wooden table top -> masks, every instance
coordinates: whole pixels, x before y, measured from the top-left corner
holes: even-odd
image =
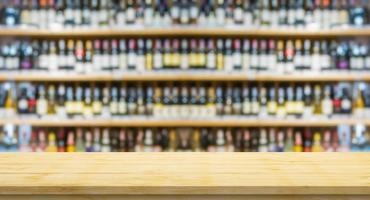
[[[0,195],[39,194],[59,194],[70,195],[83,194],[141,195],[184,195],[188,194],[207,195],[226,195],[230,194],[251,195],[261,194],[268,195],[284,194],[301,195],[311,194],[316,195],[370,195],[370,153],[68,153],[2,153],[0,157]]]

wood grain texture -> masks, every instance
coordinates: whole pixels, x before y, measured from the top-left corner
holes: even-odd
[[[341,196],[335,195],[331,196],[325,195],[306,195],[308,196],[300,195],[294,195],[290,196],[286,195],[226,195],[43,195],[45,196],[38,195],[34,195],[30,196],[26,195],[20,196],[15,196],[7,195],[1,196],[0,194],[0,200],[59,200],[175,200],[173,199],[180,200],[368,200],[369,196],[358,195],[348,196]]]
[[[322,118],[302,119],[265,119],[236,117],[208,119],[191,119],[187,120],[167,119],[159,119],[148,117],[137,117],[109,119],[105,118],[87,119],[80,118],[72,119],[58,119],[57,117],[45,118],[30,117],[18,118],[10,118],[4,119],[0,119],[0,125],[9,124],[13,124],[17,125],[26,124],[39,127],[118,127],[269,127],[267,126],[276,127],[332,127],[344,124],[349,125],[362,124],[370,126],[370,119],[352,118]]]
[[[258,81],[271,82],[276,81],[291,82],[295,81],[302,82],[324,82],[333,81],[331,82],[340,81],[370,81],[370,73],[348,73],[326,74],[258,74],[243,72],[234,73],[220,72],[201,72],[197,73],[195,72],[191,73],[183,72],[159,72],[137,73],[119,73],[111,74],[107,73],[95,74],[88,74],[64,73],[53,74],[42,72],[37,73],[33,72],[31,73],[0,73],[0,81],[21,81],[44,82],[44,81],[51,82],[90,82],[121,81]]]
[[[366,153],[231,153],[78,153],[71,154],[59,153],[52,153],[16,154],[9,153],[0,155],[0,176],[2,180],[0,184],[0,195],[132,195],[286,195],[370,195],[370,154]]]
[[[152,37],[162,37],[166,36],[175,37],[210,37],[214,36],[221,37],[235,37],[252,36],[259,37],[257,36],[270,37],[307,37],[305,38],[324,37],[366,36],[370,36],[370,28],[347,28],[327,30],[317,30],[295,29],[252,29],[227,27],[213,28],[191,27],[180,27],[158,28],[126,27],[128,28],[116,29],[109,29],[111,28],[97,30],[91,29],[73,29],[43,30],[24,28],[0,28],[0,36],[21,37],[49,38],[72,37]]]

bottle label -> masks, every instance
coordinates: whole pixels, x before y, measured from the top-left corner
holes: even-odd
[[[84,105],[82,101],[76,101],[75,103],[74,101],[75,112],[74,113],[78,114],[82,114],[83,112]]]
[[[345,110],[350,110],[351,106],[352,102],[351,104],[351,101],[347,99],[343,99],[341,102],[342,109]]]
[[[276,111],[276,115],[280,118],[281,118],[285,117],[287,113],[286,106],[278,106]]]
[[[99,12],[99,19],[100,25],[107,25],[108,23],[108,11],[104,9],[101,9]]]
[[[37,101],[36,113],[40,115],[46,115],[47,113],[48,108],[48,104],[46,100],[41,99]]]
[[[216,16],[217,24],[220,25],[224,25],[225,23],[225,10],[222,8],[217,8],[216,11]]]
[[[238,24],[238,22],[242,22],[243,20],[243,10],[239,7],[238,7],[234,9],[234,19]]]
[[[188,69],[189,67],[189,60],[187,54],[182,54],[181,57],[181,69]]]
[[[233,69],[233,57],[230,55],[225,55],[224,58],[224,66],[226,71],[232,71]]]
[[[248,70],[250,65],[250,54],[248,53],[243,53],[243,68],[244,70]]]
[[[118,112],[118,103],[114,101],[111,101],[110,104],[110,110],[111,114],[117,114]]]
[[[135,20],[135,12],[133,8],[128,8],[126,11],[126,18],[128,22],[134,22]]]
[[[100,114],[102,111],[102,103],[97,101],[94,101],[92,104],[92,109],[94,114]]]
[[[70,101],[67,101],[65,104],[66,109],[66,113],[69,114],[74,114],[75,110],[75,106],[74,102]]]
[[[133,52],[132,52],[128,54],[128,67],[131,68],[136,68],[137,66],[137,58],[135,53]]]
[[[267,104],[267,110],[269,114],[275,114],[277,109],[277,103],[274,101],[269,101]]]
[[[181,62],[180,59],[181,59],[180,54],[176,53],[173,53],[171,59],[171,65],[174,67],[179,67]]]
[[[251,13],[249,12],[244,12],[244,18],[243,22],[244,20],[244,25],[251,25],[253,22],[253,18]]]
[[[303,67],[303,59],[302,55],[296,54],[294,57],[294,62],[295,68],[302,69]]]
[[[175,19],[181,18],[180,17],[180,10],[178,6],[175,6],[171,7],[171,17]]]
[[[74,9],[74,15],[73,13],[74,17],[74,20],[76,25],[78,25],[82,24],[82,13],[80,9]]]
[[[329,99],[324,99],[322,102],[322,111],[324,115],[331,115],[333,112],[333,105],[331,100]]]
[[[126,14],[123,12],[118,12],[116,18],[117,18],[117,22],[118,26],[123,27],[126,25],[126,20],[127,22],[126,18]],[[146,16],[146,18],[150,18],[148,17]]]
[[[40,56],[40,68],[44,69],[48,69],[49,60],[49,56],[48,56],[44,54],[43,54],[41,55]]]
[[[294,102],[290,101],[287,101],[285,105],[286,108],[285,109],[287,114],[294,114],[295,108]]]
[[[84,117],[92,117],[93,115],[92,107],[87,105],[85,105],[83,109],[83,113]]]
[[[267,61],[268,63],[267,62],[268,68],[268,70],[273,71],[275,71],[276,66],[276,62],[277,58],[275,54],[269,54],[268,57]]]
[[[127,106],[126,102],[121,100],[118,105],[118,112],[121,114],[127,114]]]
[[[252,69],[257,69],[259,65],[259,57],[256,55],[251,55],[250,63],[250,67],[254,68]]]
[[[151,70],[153,69],[153,57],[151,53],[147,53],[145,57],[145,61],[146,69]]]
[[[243,110],[242,108],[243,114],[250,114],[251,112],[251,103],[248,101],[244,101],[243,104]]]
[[[316,71],[320,71],[321,69],[322,64],[320,55],[318,54],[313,54],[312,57],[312,69]]]
[[[110,59],[111,67],[115,69],[119,67],[119,61],[117,55],[110,55]]]
[[[28,101],[25,99],[20,99],[18,102],[18,109],[22,111],[26,111],[28,107]]]
[[[137,70],[140,71],[144,71],[145,69],[145,59],[144,55],[141,55],[137,56]]]
[[[216,58],[215,54],[210,52],[209,54],[208,52],[207,59],[207,68],[210,69],[215,69],[216,67]]]
[[[304,102],[302,101],[296,101],[295,104],[294,112],[295,114],[299,114],[300,115],[304,113]]]
[[[198,53],[197,56],[197,63],[196,61],[197,65],[196,66],[202,67],[206,65],[206,55],[203,53]]]
[[[154,56],[154,61],[153,65],[154,63],[153,67],[156,69],[161,69],[163,65],[162,62],[162,55],[159,53],[155,53]]]
[[[165,53],[163,56],[163,65],[167,67],[170,66],[171,66],[171,54],[169,53]]]
[[[224,57],[222,53],[218,53],[217,56],[217,69],[220,70],[224,69]]]
[[[119,68],[122,70],[127,70],[127,57],[125,53],[121,53],[120,55],[119,53]]]
[[[76,61],[75,56],[72,54],[71,54],[67,56],[67,63],[69,64],[67,64],[69,68],[73,69],[75,65]]]
[[[234,53],[233,56],[233,62],[234,68],[240,68],[242,65],[241,54],[239,53]]]
[[[258,114],[260,111],[260,107],[259,102],[251,102],[251,113],[256,114]]]

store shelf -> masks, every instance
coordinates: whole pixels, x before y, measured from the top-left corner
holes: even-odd
[[[225,153],[75,153],[71,154],[61,153],[9,154],[0,154],[1,167],[0,171],[3,181],[0,182],[0,199],[55,199],[59,200],[66,199],[74,200],[89,199],[95,200],[100,199],[109,200],[126,199],[133,200],[143,199],[148,200],[169,199],[190,200],[219,200],[223,199],[240,200],[250,200],[254,199],[265,200],[288,200],[299,199],[304,200],[315,199],[336,200],[340,199],[363,200],[370,198],[370,154],[366,153]]]
[[[61,119],[56,117],[51,119],[27,118],[18,118],[0,119],[0,125],[9,124],[13,124],[17,125],[24,124],[41,127],[265,127],[269,126],[274,127],[326,127],[335,126],[343,124],[349,125],[362,124],[370,126],[370,119],[357,119],[353,118],[331,119],[320,118],[307,120],[305,119],[260,119],[236,118],[220,119],[194,119],[190,120],[174,119],[158,119],[139,117],[131,117],[124,119],[116,119],[112,118],[108,119]]]
[[[107,81],[267,81],[283,81],[287,82],[291,81],[306,82],[317,82],[340,81],[370,81],[370,72],[352,72],[344,73],[346,72],[331,73],[327,74],[323,73],[309,74],[311,73],[291,74],[263,74],[242,72],[238,73],[216,72],[172,72],[174,73],[168,72],[128,73],[110,73],[88,74],[65,73],[61,72],[56,74],[42,72],[38,73],[34,72],[26,73],[9,73],[5,72],[0,74],[0,81],[18,81],[47,82],[68,82],[75,81],[82,82],[87,81],[91,82],[100,81],[100,82]]]
[[[96,30],[88,28],[84,29],[67,29],[45,30],[26,28],[4,28],[0,28],[0,36],[21,37],[49,38],[58,37],[105,37],[153,37],[168,36],[172,37],[207,36],[219,36],[217,37],[226,36],[253,36],[260,37],[258,36],[269,37],[303,37],[307,38],[318,37],[339,37],[370,36],[370,28],[342,28],[326,30],[293,29],[286,28],[282,29],[272,29],[268,28],[264,29],[253,29],[233,27],[212,28],[190,27],[151,28],[133,27],[129,27],[118,29],[111,29],[111,28]]]

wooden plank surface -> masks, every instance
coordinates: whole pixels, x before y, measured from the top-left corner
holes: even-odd
[[[84,127],[264,127],[268,126],[277,127],[328,127],[342,125],[349,125],[362,124],[370,127],[370,119],[362,118],[342,117],[344,118],[316,118],[312,117],[311,119],[273,119],[263,118],[265,119],[242,117],[232,117],[204,119],[164,119],[148,117],[138,117],[130,116],[132,117],[114,118],[105,118],[85,119],[81,118],[71,119],[61,119],[57,117],[41,118],[34,117],[14,118],[7,118],[0,119],[0,125],[9,124],[21,125],[24,124],[40,127],[77,127],[75,126]]]
[[[148,37],[159,37],[163,36],[180,37],[187,37],[194,36],[199,37],[216,36],[221,37],[236,36],[240,37],[247,36],[282,37],[308,37],[312,38],[317,37],[334,37],[357,36],[363,36],[365,37],[370,35],[370,28],[341,28],[329,30],[317,30],[295,29],[274,29],[268,28],[264,29],[229,27],[212,28],[192,27],[181,27],[159,28],[128,27],[127,27],[120,29],[113,29],[109,28],[97,30],[91,29],[65,29],[43,30],[28,28],[0,28],[0,36],[23,37],[48,38],[71,37]]]
[[[370,153],[365,153],[75,153],[71,154],[61,153],[52,153],[16,154],[9,153],[0,155],[0,195],[107,195],[370,195]]]
[[[359,73],[355,72],[351,73],[324,74],[262,74],[242,72],[237,73],[217,72],[195,72],[191,73],[183,72],[159,72],[137,73],[119,73],[111,74],[107,73],[95,74],[87,74],[65,73],[52,74],[43,72],[32,72],[28,73],[0,73],[0,81],[23,81],[44,82],[42,81],[54,82],[89,81],[87,82],[104,81],[283,81],[287,82],[291,81],[308,82],[317,82],[340,81],[370,81],[370,73],[365,72],[363,73]]]

